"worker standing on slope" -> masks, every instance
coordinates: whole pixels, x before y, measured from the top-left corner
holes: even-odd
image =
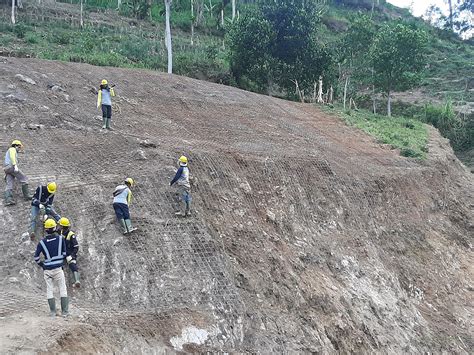
[[[74,280],[73,287],[80,288],[80,276],[77,264],[77,253],[79,249],[79,245],[76,236],[74,232],[70,230],[70,222],[68,218],[63,217],[60,218],[58,223],[60,227],[60,232],[61,236],[65,239],[66,249],[66,261],[70,269],[73,274]]]
[[[34,256],[36,262],[44,271],[44,278],[46,282],[47,290],[47,298],[50,309],[50,314],[52,317],[56,316],[56,305],[53,291],[54,289],[54,282],[57,282],[60,292],[62,316],[68,316],[68,297],[64,273],[62,268],[66,254],[66,246],[64,238],[56,232],[56,222],[52,219],[47,219],[44,224],[46,235],[38,244]],[[44,260],[42,262],[40,256],[43,253]]]
[[[21,183],[22,192],[25,200],[29,200],[31,197],[29,194],[28,182],[27,178],[20,170],[18,164],[18,153],[23,147],[22,143],[18,140],[14,140],[11,144],[10,148],[6,151],[4,162],[4,168],[6,184],[5,195],[5,205],[14,205],[15,203],[13,195],[13,186],[15,178]]]
[[[190,214],[191,197],[190,190],[190,181],[189,183],[190,175],[188,165],[188,160],[186,156],[181,156],[178,161],[179,167],[173,179],[170,183],[170,186],[177,182],[179,198],[181,201],[182,208],[175,212],[175,215],[180,216],[189,216]]]
[[[109,87],[107,79],[102,79],[100,87],[98,93],[97,108],[101,107],[102,111],[103,123],[102,129],[111,129],[110,124],[112,113],[112,104],[111,97],[115,97],[115,93],[113,87]]]
[[[53,207],[53,202],[57,186],[55,182],[50,182],[46,185],[42,185],[38,186],[32,199],[31,208],[30,238],[35,240],[36,223],[37,217],[40,211],[44,209],[45,215],[52,217],[56,222],[62,217],[58,214],[57,214]]]
[[[129,204],[131,203],[132,195],[131,188],[134,184],[133,178],[128,178],[124,180],[124,185],[118,185],[115,189],[113,193],[114,198],[113,201],[113,207],[115,211],[116,216],[119,222],[123,229],[123,234],[127,234],[133,232],[137,228],[133,228],[131,223],[129,209]]]

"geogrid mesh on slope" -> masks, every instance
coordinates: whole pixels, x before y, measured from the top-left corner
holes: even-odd
[[[83,273],[83,289],[73,292],[73,302],[84,310],[99,310],[92,316],[98,324],[115,326],[123,314],[181,313],[191,308],[215,312],[229,319],[245,309],[233,279],[233,264],[246,257],[241,250],[234,250],[234,243],[248,243],[249,253],[261,269],[270,268],[252,249],[267,248],[269,238],[283,238],[297,246],[302,258],[318,252],[319,243],[323,238],[336,246],[339,235],[349,235],[354,238],[362,234],[382,235],[391,229],[407,229],[414,219],[422,219],[424,203],[412,199],[417,191],[423,188],[421,168],[407,169],[416,165],[376,149],[347,144],[343,140],[354,132],[339,134],[344,125],[328,127],[332,122],[315,123],[320,117],[303,117],[301,111],[282,102],[262,97],[261,106],[249,104],[239,111],[240,104],[253,94],[239,92],[229,98],[224,94],[220,95],[222,102],[206,105],[205,98],[187,98],[186,93],[190,86],[174,86],[182,97],[173,92],[158,92],[154,112],[146,111],[146,98],[137,105],[129,103],[133,94],[124,90],[115,101],[123,112],[113,117],[115,132],[103,133],[98,130],[100,122],[91,120],[89,113],[68,113],[69,104],[54,109],[64,111],[60,117],[45,121],[45,128],[34,132],[14,127],[28,147],[23,167],[34,183],[54,178],[60,183],[55,206],[72,220],[81,242],[80,266]],[[183,153],[189,156],[192,175],[198,179],[193,191],[195,216],[186,221],[173,217],[174,192],[166,186],[174,173],[176,158]],[[123,237],[117,227],[111,206],[111,190],[128,175],[137,181],[131,212],[134,224],[141,229],[131,237]],[[146,138],[157,144],[158,148],[142,148],[138,139]],[[6,129],[2,137],[2,146],[7,147],[11,138]],[[44,287],[40,274],[36,273],[37,288],[43,291]],[[137,160],[138,149],[144,150],[148,160]],[[71,64],[55,63],[58,69],[70,70]],[[27,212],[19,212],[23,221],[27,224]],[[397,220],[391,220],[390,212],[397,215]],[[85,102],[78,99],[77,108]],[[60,129],[50,129],[55,123]],[[201,90],[196,95],[205,96]]]

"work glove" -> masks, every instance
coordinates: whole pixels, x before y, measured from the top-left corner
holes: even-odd
[[[68,255],[70,256],[66,256],[66,260],[69,265],[73,259],[72,256]]]
[[[19,170],[17,165],[14,165],[14,172],[18,172]]]
[[[45,207],[44,205],[40,203],[38,207],[42,210],[46,208]]]

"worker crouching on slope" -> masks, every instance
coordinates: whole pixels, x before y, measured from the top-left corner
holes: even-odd
[[[74,280],[73,287],[80,288],[80,276],[77,264],[77,254],[79,249],[79,245],[76,236],[74,232],[70,230],[70,222],[68,218],[62,217],[58,221],[61,236],[65,239],[66,249],[66,261],[70,269],[73,274]]]
[[[37,217],[41,210],[44,210],[45,215],[52,217],[56,222],[62,217],[57,214],[53,207],[53,202],[57,186],[55,182],[51,182],[46,185],[42,185],[38,186],[32,199],[31,208],[30,238],[35,240],[36,224]]]
[[[97,108],[101,107],[102,111],[103,123],[102,129],[111,129],[110,125],[111,121],[112,111],[112,104],[111,97],[115,97],[115,93],[113,87],[109,87],[107,80],[103,79],[100,86],[98,93]]]
[[[4,168],[6,184],[5,195],[5,205],[14,205],[15,203],[13,195],[13,186],[15,178],[21,183],[22,191],[25,200],[29,200],[31,197],[29,193],[27,178],[20,170],[18,164],[18,153],[23,147],[23,146],[20,140],[15,140],[11,143],[11,147],[7,151],[5,155],[4,164]]]
[[[174,178],[170,183],[170,187],[175,183],[177,183],[179,197],[181,206],[179,210],[175,212],[175,215],[180,216],[189,216],[190,214],[191,197],[190,190],[190,184],[189,179],[190,177],[188,165],[188,160],[186,156],[181,156],[178,161],[179,167]]]
[[[116,216],[119,222],[123,229],[123,234],[127,234],[137,229],[132,227],[132,224],[130,219],[129,206],[131,202],[132,196],[131,187],[135,184],[132,178],[128,178],[124,181],[124,185],[118,185],[115,189],[113,195],[114,196],[113,203],[113,207],[115,211]]]
[[[56,222],[52,219],[47,219],[44,224],[46,235],[38,244],[34,256],[36,262],[44,271],[44,278],[46,282],[47,290],[47,298],[50,309],[50,315],[54,317],[56,314],[56,305],[53,291],[54,289],[54,282],[57,282],[60,292],[62,316],[68,316],[68,297],[64,274],[62,267],[67,254],[66,251],[66,246],[64,238],[56,232]],[[40,256],[43,253],[44,260],[42,262]]]

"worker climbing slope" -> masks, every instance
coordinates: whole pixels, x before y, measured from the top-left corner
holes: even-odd
[[[107,80],[103,79],[101,82],[98,93],[97,104],[97,108],[101,108],[102,110],[103,124],[102,129],[106,129],[110,130],[111,128],[112,104],[111,97],[115,96],[114,88],[109,86]]]
[[[38,244],[34,256],[36,262],[44,271],[44,278],[46,282],[47,289],[46,293],[51,315],[52,317],[56,316],[56,304],[54,294],[54,281],[58,284],[60,295],[62,315],[67,317],[68,313],[68,297],[64,274],[62,267],[67,254],[66,251],[66,246],[64,238],[56,232],[57,223],[52,219],[47,219],[44,224],[46,235]],[[41,253],[43,256],[43,260],[41,260]]]
[[[170,183],[170,187],[171,186],[176,183],[178,192],[179,204],[179,210],[175,212],[175,215],[180,216],[190,216],[191,197],[190,190],[190,175],[188,165],[188,160],[186,156],[181,156],[178,161],[179,167],[173,179]]]
[[[57,214],[53,207],[53,202],[57,186],[55,182],[50,182],[46,185],[42,185],[38,186],[32,199],[31,208],[30,233],[30,237],[32,240],[35,239],[36,227],[36,223],[38,215],[40,211],[44,211],[45,215],[52,217],[56,222],[62,217],[58,214]]]
[[[31,197],[29,194],[28,182],[27,178],[20,170],[18,164],[18,153],[23,147],[22,143],[18,140],[14,140],[11,144],[10,148],[6,151],[4,162],[4,168],[6,185],[5,192],[5,205],[13,205],[16,203],[14,199],[13,193],[14,181],[16,178],[21,184],[22,192],[25,200],[29,200]]]
[[[70,230],[70,222],[68,218],[63,217],[58,221],[61,236],[65,239],[66,249],[66,261],[70,269],[73,274],[74,280],[73,287],[80,288],[80,276],[77,263],[77,255],[79,248],[79,244],[76,236],[74,232]]]
[[[113,193],[114,198],[113,201],[113,207],[117,218],[123,230],[123,234],[127,234],[133,232],[137,228],[133,228],[131,222],[129,208],[129,204],[131,203],[132,195],[131,189],[134,184],[134,179],[128,178],[124,180],[124,185],[118,185],[115,189]]]

